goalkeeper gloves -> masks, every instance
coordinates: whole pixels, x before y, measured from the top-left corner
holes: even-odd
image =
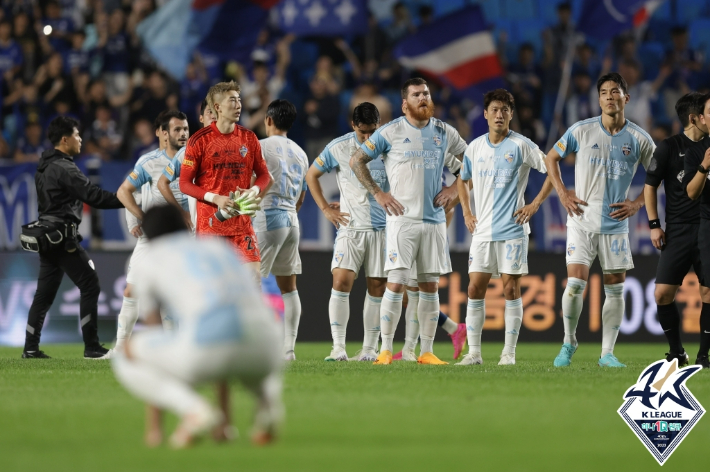
[[[261,210],[259,203],[261,202],[261,198],[254,197],[259,193],[254,194],[250,191],[246,191],[241,195],[233,193],[235,192],[230,192],[229,198],[233,201],[234,206],[219,210],[215,213],[215,217],[220,221],[223,222],[235,216],[244,215],[252,217],[255,217],[257,211]]]

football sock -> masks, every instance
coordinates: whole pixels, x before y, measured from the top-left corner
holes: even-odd
[[[670,350],[675,353],[680,353],[684,352],[680,335],[680,316],[677,305],[674,301],[667,305],[657,305],[657,310],[658,318],[669,344]]]
[[[405,342],[404,349],[412,350],[416,347],[419,335],[420,327],[418,317],[419,293],[420,292],[407,290],[408,304],[405,310]]]
[[[282,294],[284,306],[284,353],[294,350],[297,336],[301,313],[301,303],[298,291],[294,289],[294,291]]]
[[[117,341],[116,339],[115,349],[122,349],[125,343],[130,337],[134,327],[138,318],[137,299],[135,298],[124,297],[121,309],[118,316]]]
[[[329,316],[332,336],[334,345],[345,346],[346,330],[350,312],[349,299],[349,292],[342,292],[332,289],[329,304]]]
[[[381,351],[392,351],[393,347],[393,340],[396,327],[401,315],[403,294],[394,292],[386,289],[381,305],[380,314],[380,321],[382,341]]]
[[[456,332],[459,326],[446,315],[441,312],[439,312],[438,326],[441,327],[450,335]]]
[[[153,366],[134,360],[128,360],[122,352],[118,352],[113,359],[112,366],[117,378],[126,389],[140,399],[147,403],[172,412],[180,416],[193,412],[202,408],[211,408],[208,402],[192,389],[189,384]]]
[[[430,293],[424,292],[420,292],[419,298],[418,315],[421,342],[420,355],[429,352],[433,352],[433,343],[436,331],[440,308],[439,297],[438,292]]]
[[[382,300],[382,297],[374,297],[368,293],[365,298],[365,302],[363,312],[364,335],[363,350],[377,350],[380,333],[380,312]]]
[[[166,314],[164,310],[161,310],[160,312],[162,323],[163,330],[168,332],[172,332],[176,331],[177,327],[175,321],[167,314]]]
[[[710,304],[703,303],[701,312],[700,321],[700,345],[698,353],[698,357],[707,356],[710,349]]]
[[[562,301],[563,322],[564,330],[564,342],[577,347],[576,330],[583,305],[583,294],[587,282],[581,279],[569,277],[563,294]]]
[[[515,354],[515,350],[518,338],[523,315],[523,311],[522,298],[517,298],[519,299],[505,301],[505,310],[504,314],[505,326],[505,341],[503,353],[506,354]]]
[[[485,319],[485,299],[468,299],[466,319],[468,346],[469,344],[469,353],[481,353],[481,344],[482,330]]]
[[[614,347],[619,331],[625,308],[625,302],[623,296],[624,283],[615,284],[604,285],[605,299],[602,310],[602,349],[601,358],[609,353],[613,353]]]

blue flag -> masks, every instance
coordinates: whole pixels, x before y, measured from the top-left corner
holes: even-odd
[[[650,15],[664,0],[585,0],[578,25],[578,30],[587,35],[600,40],[610,39],[623,31],[639,26],[647,20]]]
[[[339,36],[362,33],[366,32],[368,27],[367,18],[367,9],[366,0],[284,0],[277,8],[279,26],[283,32],[301,35],[328,36]]]

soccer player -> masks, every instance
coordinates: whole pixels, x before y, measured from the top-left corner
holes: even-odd
[[[441,175],[445,164],[457,178],[466,144],[453,127],[433,117],[434,106],[426,80],[419,78],[406,80],[401,91],[403,116],[377,129],[351,157],[350,165],[357,178],[387,213],[386,232],[386,259],[387,285],[381,306],[381,322],[382,348],[375,364],[390,364],[392,360],[392,343],[395,329],[401,314],[403,292],[410,277],[410,269],[416,264],[419,289],[418,316],[420,327],[421,348],[418,362],[424,364],[447,364],[433,354],[433,342],[439,314],[438,280],[440,276],[451,271],[451,264],[446,237],[445,208],[456,197],[454,192],[442,192]],[[392,194],[380,188],[366,164],[382,155]]]
[[[259,141],[253,132],[237,124],[241,113],[240,86],[233,81],[219,83],[211,87],[207,95],[208,105],[214,113],[216,121],[198,131],[188,140],[180,175],[180,191],[197,199],[196,233],[223,236],[241,253],[243,261],[252,267],[255,280],[260,283],[260,255],[251,219],[247,214],[232,216],[235,207],[234,200],[229,196],[230,192],[242,193],[252,197],[259,197],[274,183],[262,154]],[[254,185],[250,187],[252,174],[256,174]]]
[[[147,325],[157,325],[135,335],[113,358],[113,368],[118,379],[126,389],[149,405],[149,413],[157,408],[175,413],[181,420],[170,440],[171,447],[179,448],[188,447],[197,438],[223,425],[230,412],[222,404],[218,410],[194,390],[196,385],[207,383],[225,384],[232,379],[240,379],[244,386],[256,396],[255,421],[253,439],[258,445],[272,441],[283,414],[278,328],[263,301],[259,290],[250,279],[249,269],[244,267],[232,248],[221,240],[207,239],[196,243],[188,232],[180,211],[172,205],[155,206],[146,212],[143,229],[150,242],[149,249],[136,267],[136,291],[141,301],[141,315]],[[159,326],[161,309],[170,311],[179,322],[179,331],[167,334]]]
[[[710,187],[706,185],[710,163],[710,138],[706,138],[688,148],[684,162],[684,171],[683,182],[690,200],[699,200],[700,216],[698,231],[698,247],[702,272],[702,281],[707,284],[710,279]],[[706,290],[702,292],[702,306],[700,318],[700,344],[695,363],[705,368],[710,368],[708,353],[710,349],[710,292]],[[699,110],[699,115],[695,124],[702,130],[710,129],[710,95],[704,95],[703,100],[703,108]]]
[[[179,178],[182,164],[185,154],[185,147],[182,147],[164,170],[158,181],[157,187],[160,193],[166,201],[180,209],[186,222],[191,229],[195,228],[196,208],[196,202],[194,198],[185,195],[180,191],[179,184]],[[199,121],[203,127],[208,126],[214,121],[214,116],[211,109],[207,104],[207,99],[202,101],[200,110]]]
[[[265,278],[272,273],[281,292],[284,304],[284,342],[283,351],[285,360],[295,360],[295,345],[301,313],[301,304],[296,284],[296,275],[301,273],[301,262],[299,252],[299,222],[297,214],[304,200],[307,188],[305,180],[305,175],[308,169],[308,159],[301,147],[286,137],[287,133],[295,121],[297,114],[295,106],[286,100],[279,99],[269,103],[264,120],[267,138],[260,141],[262,152],[268,168],[275,182],[265,193],[261,205],[263,211],[258,211],[253,223],[261,256],[261,276]]]
[[[162,198],[156,187],[163,170],[180,148],[186,144],[189,133],[188,124],[186,115],[179,111],[171,110],[161,113],[160,119],[160,127],[162,139],[167,141],[167,146],[164,150],[158,149],[142,156],[137,162],[133,170],[122,184],[118,190],[117,195],[128,211],[137,216],[138,224],[132,228],[131,232],[138,240],[131,257],[127,271],[126,284],[122,306],[118,316],[117,340],[115,346],[116,350],[122,349],[126,341],[130,336],[138,317],[137,304],[137,299],[134,295],[135,278],[132,269],[145,255],[148,243],[141,230],[141,224],[143,213],[157,202],[161,202]],[[141,195],[141,202],[139,207],[133,194],[138,190]]]
[[[380,310],[386,282],[385,265],[385,211],[359,182],[350,167],[350,158],[353,152],[373,134],[380,124],[379,110],[372,103],[362,102],[353,110],[351,125],[353,131],[330,142],[310,167],[306,176],[313,198],[327,219],[338,229],[331,266],[333,281],[329,306],[329,315],[334,347],[325,361],[347,361],[346,344],[346,329],[350,314],[349,297],[355,280],[362,266],[366,277],[367,293],[363,310],[364,335],[363,348],[355,358],[359,361],[374,361],[377,357],[377,349],[379,338]],[[335,169],[340,195],[340,208],[332,208],[324,196],[318,178]],[[389,186],[383,161],[378,157],[367,163],[368,169],[379,187],[388,192]]]
[[[679,368],[688,364],[688,357],[680,339],[680,315],[675,300],[675,295],[692,265],[698,277],[702,300],[710,299],[710,291],[706,284],[708,279],[704,278],[698,245],[698,234],[700,219],[700,201],[690,199],[683,185],[685,160],[690,148],[694,146],[708,134],[707,125],[698,118],[704,114],[704,109],[708,96],[695,92],[685,95],[679,99],[675,106],[678,117],[684,128],[683,132],[661,141],[656,149],[647,172],[644,191],[652,243],[661,252],[658,264],[655,285],[655,294],[658,318],[669,344],[669,351],[666,355],[666,360],[678,359]],[[657,187],[664,182],[666,198],[665,209],[666,227],[664,231],[658,218],[657,205]]]
[[[598,255],[603,272],[605,299],[602,311],[602,350],[598,365],[604,367],[626,367],[613,354],[625,307],[623,292],[626,271],[634,267],[628,239],[628,218],[634,215],[644,204],[643,191],[633,202],[627,198],[630,185],[639,163],[648,168],[656,146],[645,131],[624,117],[624,108],[630,99],[626,82],[620,74],[613,72],[601,77],[597,82],[601,115],[573,124],[547,154],[546,166],[562,205],[568,213],[566,254],[568,279],[562,301],[564,341],[560,352],[553,362],[556,367],[570,366],[572,356],[577,349],[576,330],[583,304],[583,295],[592,262]],[[559,160],[575,153],[575,192],[568,191],[561,178]]]
[[[485,296],[491,277],[502,277],[505,301],[505,345],[498,365],[515,365],[515,350],[523,316],[520,280],[528,271],[528,241],[530,230],[528,222],[553,189],[549,177],[532,203],[525,205],[524,194],[531,168],[546,174],[545,156],[533,142],[510,129],[514,108],[514,96],[505,89],[497,89],[484,94],[484,116],[488,122],[489,132],[471,142],[465,151],[462,171],[458,184],[459,194],[466,226],[472,234],[469,262],[469,282],[466,322],[470,350],[458,365],[482,364],[481,349],[481,338],[485,315]],[[475,206],[475,217],[471,211],[469,180],[472,184]]]

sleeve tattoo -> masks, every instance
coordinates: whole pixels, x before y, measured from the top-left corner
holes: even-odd
[[[373,179],[369,170],[367,167],[367,163],[373,159],[360,149],[357,149],[351,158],[351,168],[360,182],[373,196],[382,191]]]

